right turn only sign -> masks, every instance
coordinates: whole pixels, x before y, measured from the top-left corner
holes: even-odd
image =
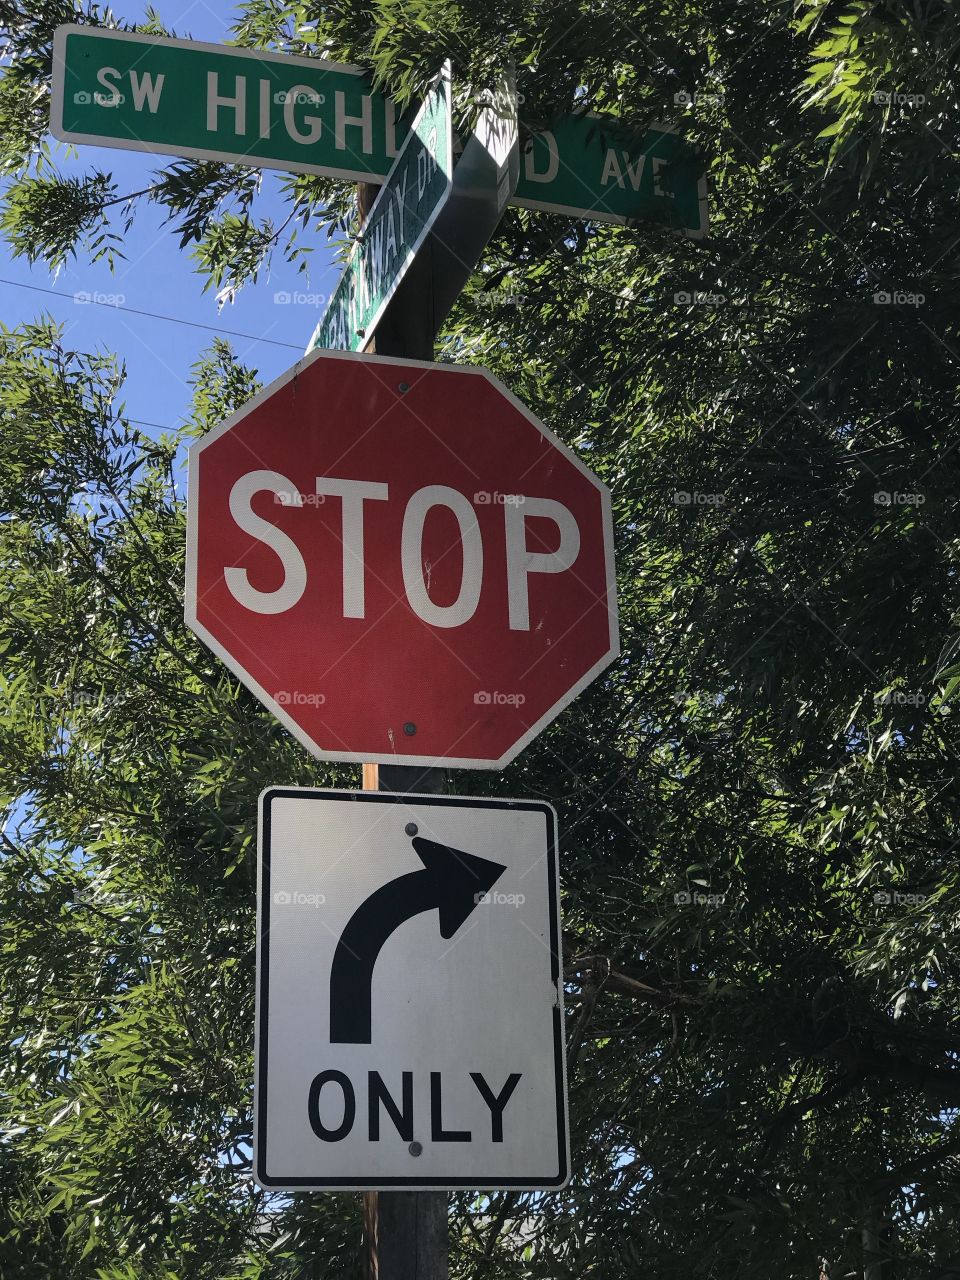
[[[540,802],[273,788],[261,797],[254,1165],[256,1180],[266,1189],[551,1189],[564,1185],[569,1168],[559,931],[556,826],[553,808]]]

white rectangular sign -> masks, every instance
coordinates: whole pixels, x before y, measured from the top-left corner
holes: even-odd
[[[553,1189],[565,1184],[569,1172],[555,812],[544,802],[271,787],[261,795],[254,1166],[257,1183],[268,1189]]]

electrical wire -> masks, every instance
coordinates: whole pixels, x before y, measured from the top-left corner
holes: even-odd
[[[92,305],[105,306],[111,309],[170,322],[215,333],[278,346],[302,352],[303,346],[240,332],[179,318],[151,312],[119,304],[98,301],[90,298],[84,305]],[[51,295],[70,302],[70,296],[60,291],[35,285],[0,278],[0,284],[26,289]]]

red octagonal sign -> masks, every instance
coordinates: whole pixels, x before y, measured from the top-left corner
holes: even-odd
[[[617,655],[618,639],[609,493],[599,480],[496,379],[480,369],[319,350],[311,354],[191,448],[186,613],[188,624],[296,737],[321,759],[496,768],[506,764]]]

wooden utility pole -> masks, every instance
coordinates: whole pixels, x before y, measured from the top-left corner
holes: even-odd
[[[363,1193],[363,1244],[364,1280],[448,1280],[448,1198],[445,1192],[367,1192]],[[432,361],[436,336],[433,301],[431,248],[429,240],[421,248],[379,324],[374,338],[363,348],[368,353]],[[444,790],[445,772],[437,768],[382,764],[363,764],[363,789],[402,793],[436,793]],[[380,188],[373,184],[358,185],[358,209],[362,226]]]

